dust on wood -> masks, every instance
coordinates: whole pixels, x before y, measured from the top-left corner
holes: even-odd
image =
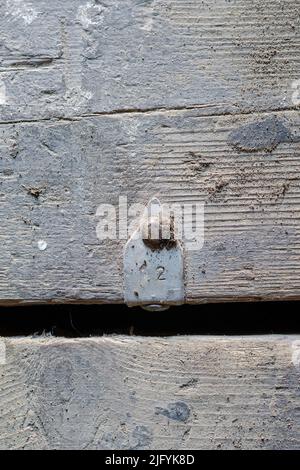
[[[143,338],[114,336],[100,338],[78,339],[62,339],[46,337],[4,339],[6,348],[6,364],[0,365],[0,409],[6,410],[0,414],[0,449],[107,449],[111,450],[170,449],[298,449],[300,445],[299,406],[300,352],[300,336],[222,337]]]
[[[141,2],[126,0],[102,3],[80,0],[52,1],[31,2],[15,9],[8,2],[0,21],[2,36],[2,50],[0,64],[0,216],[2,221],[0,263],[0,303],[30,301],[123,302],[122,258],[123,242],[115,241],[99,242],[95,233],[97,205],[116,201],[125,192],[131,202],[145,203],[156,193],[164,202],[194,203],[205,202],[205,243],[202,252],[186,253],[187,302],[239,299],[299,298],[299,116],[298,105],[293,102],[293,82],[299,79],[299,12],[296,0],[254,0],[202,2],[191,0],[188,4],[172,0]],[[36,250],[40,239],[47,243],[47,249],[42,252]],[[250,275],[245,276],[249,263],[252,267]]]

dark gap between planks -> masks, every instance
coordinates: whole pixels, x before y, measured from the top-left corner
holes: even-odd
[[[49,334],[60,337],[80,337],[99,336],[109,334],[116,334],[150,336],[199,335],[239,335],[276,334],[300,334],[299,312],[300,302],[291,301],[289,302],[229,303],[200,305],[187,305],[171,308],[167,311],[158,313],[151,313],[138,308],[129,308],[123,305],[43,305],[12,307],[0,307],[0,336],[20,336]]]

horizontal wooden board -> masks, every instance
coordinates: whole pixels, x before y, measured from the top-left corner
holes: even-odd
[[[0,82],[1,120],[46,119],[56,116],[74,116],[128,109],[181,108],[203,105],[213,108],[239,111],[284,109],[292,107],[292,81],[299,79],[300,40],[299,31],[299,0],[231,0],[216,0],[205,2],[194,0],[107,0],[103,1],[71,0],[62,1],[32,0],[9,0],[1,3],[0,25],[2,36],[0,51]]]
[[[101,338],[78,339],[40,338],[7,338],[0,341],[3,360],[3,340],[6,345],[6,364],[0,365],[0,449],[6,449],[208,449],[300,449],[300,403],[299,390],[300,368],[300,337],[263,336],[259,337],[193,337],[149,338],[112,336]]]
[[[173,0],[106,0],[101,2],[76,0],[46,2],[9,0],[1,3],[0,96],[0,302],[69,301],[123,302],[122,252],[124,241],[100,243],[96,236],[96,210],[100,203],[117,202],[119,195],[127,195],[129,203],[145,203],[156,194],[165,202],[205,202],[205,247],[199,252],[185,252],[187,302],[239,299],[299,298],[299,112],[292,83],[299,78],[299,3],[295,0],[214,1],[208,2]],[[47,249],[38,250],[38,243]]]
[[[205,202],[205,242],[201,251],[185,251],[187,302],[199,302],[219,299],[296,298],[300,295],[299,216],[299,180],[300,176],[299,149],[299,112],[290,112],[205,116],[202,110],[172,111],[127,114],[35,123],[4,124],[0,126],[1,143],[0,150],[0,208],[1,232],[0,297],[2,304],[11,301],[81,301],[118,302],[123,300],[122,254],[125,240],[97,240],[96,229],[99,219],[95,214],[100,203],[118,204],[120,195],[126,195],[129,203],[146,203],[155,194],[164,202]],[[43,252],[39,248],[39,241],[44,241],[48,246]]]

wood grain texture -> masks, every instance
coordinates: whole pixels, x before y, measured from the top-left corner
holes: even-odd
[[[164,202],[205,202],[205,244],[201,251],[185,251],[187,302],[199,302],[219,299],[294,298],[300,294],[299,265],[299,112],[264,113],[247,115],[203,116],[201,109],[175,112],[135,113],[79,119],[75,122],[59,122],[7,124],[1,127],[1,169],[0,204],[1,234],[0,297],[2,302],[29,300],[59,301],[68,299],[76,301],[123,301],[122,260],[124,240],[98,241],[96,234],[97,219],[96,212],[99,204],[109,202],[117,205],[119,196],[128,195],[128,203],[146,203],[154,193]],[[39,240],[47,241],[47,249],[43,252],[38,249]],[[31,194],[38,189],[40,195]]]
[[[123,302],[122,253],[125,240],[100,243],[96,236],[96,209],[100,203],[117,203],[119,195],[127,195],[130,203],[146,203],[156,194],[165,202],[205,202],[205,247],[200,252],[186,252],[186,285],[187,303],[237,299],[243,300],[299,298],[299,111],[292,99],[292,81],[299,78],[299,2],[294,0],[231,1],[217,0],[210,2],[171,0],[108,0],[99,2],[78,0],[21,2],[8,0],[0,2],[2,39],[0,55],[0,303],[67,301]],[[40,239],[48,243],[45,252],[37,249]]]
[[[2,0],[1,5],[1,18],[0,23],[2,34],[0,69],[2,86],[6,91],[6,101],[1,113],[2,120],[47,119],[57,116],[72,116],[84,113],[114,112],[118,110],[160,108],[182,108],[202,105],[223,110],[264,110],[291,108],[291,81],[299,78],[299,0],[234,0],[229,2],[225,0],[204,1],[192,0],[108,0],[102,1],[68,0],[64,2],[54,0],[50,3],[45,0],[24,1],[14,0]]]
[[[147,338],[114,336],[110,337],[83,339],[33,338],[5,339],[7,364],[0,367],[0,449],[261,449],[300,449],[300,411],[300,337],[263,336],[259,337],[195,337]]]

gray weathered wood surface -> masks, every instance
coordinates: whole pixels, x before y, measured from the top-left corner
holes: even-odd
[[[170,0],[110,0],[26,1],[8,0],[0,2],[0,222],[0,304],[33,301],[80,301],[123,302],[122,253],[124,241],[100,242],[96,237],[96,209],[101,202],[117,203],[119,195],[127,195],[129,202],[145,203],[156,194],[165,202],[204,201],[206,205],[205,244],[201,251],[186,253],[186,289],[188,302],[239,299],[300,298],[299,213],[299,109],[293,101],[293,81],[299,79],[299,0],[214,1],[210,2]],[[39,239],[48,243],[45,252],[38,249]]]
[[[300,336],[222,337],[191,337],[149,338],[113,336],[109,337],[82,339],[36,338],[6,338],[6,365],[0,365],[0,448],[9,449],[266,449],[300,449]]]

